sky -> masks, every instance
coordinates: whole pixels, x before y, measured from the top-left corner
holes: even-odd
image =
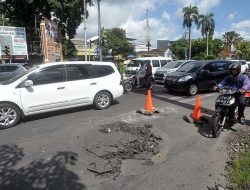
[[[241,35],[245,40],[250,40],[250,0],[101,0],[100,4],[101,16],[101,26],[108,29],[116,27],[123,28],[126,32],[127,37],[136,39],[135,43],[136,45],[145,44],[147,32],[146,31],[146,13],[148,8],[148,20],[150,28],[149,33],[152,47],[156,47],[157,43],[157,40],[176,40],[183,36],[187,30],[183,28],[183,16],[182,11],[183,7],[191,5],[197,5],[200,14],[207,14],[212,13],[214,14],[215,26],[214,38],[222,38],[222,35],[227,31],[235,31]],[[93,0],[94,6],[88,7],[89,12],[89,16],[87,20],[87,38],[90,38],[98,34],[98,21],[97,4],[96,0]],[[193,25],[192,30],[192,38],[202,38],[200,30],[197,30],[197,26]],[[83,37],[84,32],[82,23],[77,30],[77,37]]]

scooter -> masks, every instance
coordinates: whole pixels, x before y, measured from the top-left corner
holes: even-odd
[[[238,107],[235,102],[235,97],[233,96],[237,93],[240,93],[238,89],[233,88],[229,87],[225,87],[220,90],[219,89],[220,94],[217,98],[215,102],[215,116],[213,117],[212,132],[214,138],[218,137],[222,131],[223,128],[227,122],[232,121],[236,121],[236,120],[238,116]],[[233,118],[230,118],[230,115],[233,115]]]
[[[146,81],[143,76],[143,78],[139,78],[139,84],[138,84],[136,75],[134,75],[126,79],[123,83],[124,90],[127,92],[129,92],[136,88],[140,87],[141,88],[152,89],[154,86],[154,79],[151,75],[151,77],[149,77]]]

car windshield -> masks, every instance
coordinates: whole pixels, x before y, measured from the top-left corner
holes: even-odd
[[[140,67],[142,64],[150,62],[149,60],[131,60],[127,66],[128,67]]]
[[[171,68],[169,69],[173,68],[171,69],[175,68],[179,68],[177,67],[181,66],[181,64],[185,62],[181,61],[173,61],[175,62],[170,62],[163,67],[164,68]]]
[[[178,71],[180,72],[193,73],[199,70],[199,68],[204,64],[202,64],[199,62],[191,62],[188,64],[184,64]]]
[[[12,83],[19,79],[28,73],[38,68],[38,66],[35,66],[33,67],[28,70],[27,70],[24,72],[18,75],[17,75],[14,77],[8,80],[4,81],[0,83],[2,85],[7,85]]]

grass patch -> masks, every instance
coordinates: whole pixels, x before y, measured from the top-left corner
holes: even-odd
[[[250,151],[247,152],[241,155],[239,159],[235,161],[234,162],[229,172],[229,175],[231,180],[234,184],[235,186],[235,190],[245,190],[250,189]]]

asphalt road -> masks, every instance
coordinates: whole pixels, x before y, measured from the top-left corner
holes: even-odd
[[[225,139],[230,132],[238,129],[225,130],[219,138],[215,139],[211,138],[209,123],[203,127],[197,127],[182,120],[183,115],[191,113],[197,97],[188,97],[185,95],[167,92],[162,86],[156,86],[153,92],[153,100],[154,106],[165,110],[163,115],[150,117],[140,116],[134,112],[139,108],[144,107],[145,101],[145,91],[141,89],[136,90],[136,92],[125,94],[114,103],[109,109],[101,111],[95,110],[90,106],[44,114],[36,115],[25,119],[23,123],[15,127],[0,131],[0,189],[22,190],[31,189],[48,189],[59,190],[66,189],[70,190],[95,189],[109,190],[114,189],[151,189],[165,189],[172,190],[189,189],[196,190],[207,189],[207,186],[217,183],[225,183],[224,170],[226,156],[225,149]],[[142,166],[139,161],[131,160],[124,161],[121,174],[116,180],[94,176],[94,175],[85,169],[91,160],[89,154],[84,149],[84,145],[98,141],[98,130],[101,124],[108,124],[117,121],[125,121],[134,123],[141,122],[146,122],[154,124],[153,132],[161,135],[163,139],[160,145],[160,154],[152,158],[155,163],[153,166]],[[202,112],[209,118],[213,113],[214,103],[217,93],[206,92],[201,94]],[[250,112],[247,107],[246,116]]]

